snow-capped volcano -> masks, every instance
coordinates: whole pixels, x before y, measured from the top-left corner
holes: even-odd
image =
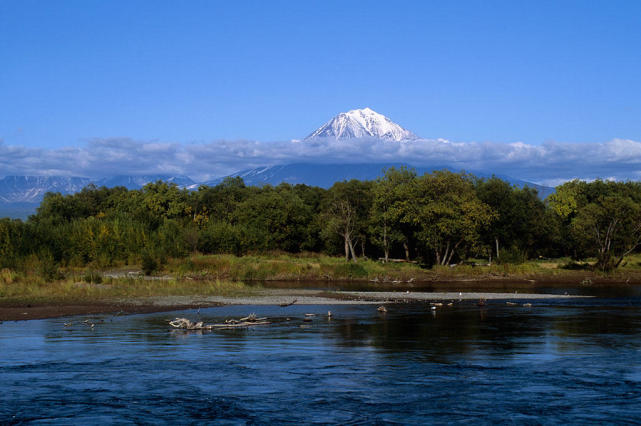
[[[395,123],[383,115],[376,112],[369,108],[357,109],[339,114],[308,136],[305,140],[317,138],[329,137],[339,139],[346,139],[368,137],[394,141],[399,141],[417,139],[416,135]]]

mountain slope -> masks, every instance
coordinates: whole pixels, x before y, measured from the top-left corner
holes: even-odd
[[[195,190],[201,185],[185,176],[173,176],[151,175],[149,176],[119,176],[97,180],[77,177],[10,176],[0,179],[0,217],[26,218],[35,212],[46,192],[57,192],[68,194],[78,192],[91,183],[106,187],[124,186],[130,189],[138,189],[150,182],[161,180],[172,183],[176,183],[179,187]],[[403,163],[353,164],[311,164],[300,163],[250,169],[234,173],[230,177],[241,176],[247,185],[277,185],[284,182],[291,184],[303,184],[328,188],[338,181],[355,179],[362,180],[373,180],[384,175],[384,169],[392,167],[400,168]],[[541,198],[547,197],[554,189],[506,176],[499,175],[499,177],[518,187],[526,186],[537,189]],[[413,167],[419,175],[436,170],[445,169],[452,170],[451,168],[436,165],[429,167]],[[221,177],[201,184],[212,186],[219,184],[225,177]],[[490,177],[492,174],[481,172],[471,172],[479,177]]]
[[[383,115],[376,112],[369,108],[363,108],[341,113],[336,116],[308,136],[305,140],[320,138],[326,138],[347,139],[368,137],[399,142],[399,141],[417,139],[416,135],[395,123]]]
[[[129,189],[139,189],[151,182],[155,182],[160,180],[169,183],[173,183],[182,188],[197,184],[192,179],[186,176],[156,175],[133,176],[125,175],[116,176],[102,179],[93,182],[98,186],[103,186],[110,187],[123,186]]]
[[[148,183],[160,180],[170,183],[174,183],[183,189],[197,184],[187,176],[151,175],[144,176],[117,176],[100,179],[93,179],[81,177],[51,176],[6,176],[0,180],[0,217],[9,217],[26,219],[29,215],[34,213],[47,192],[58,192],[64,195],[78,192],[88,185],[92,183],[99,187],[104,186],[108,187],[123,186],[129,189],[139,189]]]
[[[0,202],[9,203],[33,203],[41,201],[46,192],[60,192],[64,194],[74,193],[79,191],[90,183],[91,179],[79,177],[49,176],[6,176],[0,180]]]
[[[244,170],[231,175],[230,177],[241,176],[247,185],[253,185],[260,186],[268,184],[277,185],[281,183],[298,184],[303,184],[328,188],[338,181],[355,179],[362,180],[374,180],[384,175],[384,170],[393,167],[399,168],[405,165],[401,163],[355,164],[308,164],[300,163],[296,164],[281,165]],[[554,192],[554,188],[547,187],[511,177],[502,175],[496,176],[518,187],[528,187],[537,189],[540,197],[544,198]],[[418,175],[444,169],[455,171],[450,167],[435,165],[436,166],[417,167],[407,166],[416,170]],[[470,172],[478,177],[489,178],[493,174],[484,172]],[[220,178],[204,183],[210,187],[219,183],[225,178]]]

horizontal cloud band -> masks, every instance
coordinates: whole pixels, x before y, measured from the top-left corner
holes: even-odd
[[[506,175],[547,185],[554,185],[573,178],[637,179],[641,176],[641,142],[617,139],[602,143],[548,143],[544,144],[455,142],[441,139],[394,142],[368,139],[258,142],[243,140],[230,141],[226,140],[191,144],[138,141],[126,138],[93,139],[83,146],[52,149],[40,149],[9,145],[0,141],[0,175],[59,175],[97,178],[116,175],[148,175],[153,174],[186,175],[198,181],[203,181],[242,170],[261,166],[296,163],[403,163],[418,166],[447,166],[457,170],[479,171]]]

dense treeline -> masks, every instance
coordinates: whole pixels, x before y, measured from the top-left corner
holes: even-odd
[[[37,211],[28,221],[0,219],[0,267],[23,268],[34,266],[54,271],[57,266],[108,266],[119,263],[159,262],[169,257],[182,257],[192,252],[244,254],[250,252],[284,251],[293,253],[305,251],[344,255],[347,260],[357,261],[361,257],[413,259],[425,265],[456,263],[469,258],[485,258],[493,262],[520,262],[528,258],[570,256],[578,260],[595,256],[597,268],[607,270],[620,266],[627,254],[635,250],[641,239],[641,187],[639,183],[592,182],[572,181],[558,187],[555,194],[542,202],[532,188],[517,188],[498,178],[480,179],[468,174],[439,171],[418,177],[413,170],[390,169],[377,181],[340,181],[329,189],[299,185],[246,187],[241,178],[229,178],[217,186],[190,191],[162,182],[150,183],[140,190],[90,186],[73,195],[47,194]]]

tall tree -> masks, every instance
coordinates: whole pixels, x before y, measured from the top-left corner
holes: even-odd
[[[337,182],[329,189],[324,202],[323,215],[325,223],[324,232],[326,239],[336,233],[343,239],[346,260],[352,259],[355,263],[357,259],[355,247],[360,237],[363,247],[368,225],[369,213],[371,206],[371,182],[364,182],[356,180]]]
[[[391,168],[386,170],[384,175],[375,182],[373,188],[373,199],[371,213],[371,225],[370,230],[373,242],[383,249],[385,262],[389,259],[390,252],[398,243],[403,245],[406,260],[409,260],[409,240],[412,233],[409,225],[401,220],[405,210],[405,203],[413,201],[408,199],[411,187],[415,182],[417,173],[402,166],[402,169]]]
[[[608,271],[620,266],[626,256],[635,250],[641,243],[641,184],[637,182],[608,182],[597,180],[593,182],[572,181],[558,187],[556,193],[549,197],[551,208],[568,223],[575,245],[579,242],[585,244],[586,254],[596,256],[597,260],[595,267],[604,271]]]
[[[492,208],[496,215],[495,220],[483,229],[481,238],[483,243],[494,251],[495,257],[499,260],[502,245],[508,248],[513,247],[530,254],[538,248],[542,240],[546,240],[545,205],[538,197],[537,191],[528,187],[518,188],[511,185],[507,182],[496,177],[488,179],[481,179],[476,181],[476,189],[479,199]]]
[[[478,199],[471,177],[468,175],[446,171],[437,171],[418,178],[415,188],[415,193],[411,198],[416,203],[409,208],[404,220],[413,223],[417,228],[417,238],[425,248],[433,251],[436,264],[446,265],[450,263],[456,254],[460,255],[466,248],[473,248],[479,242],[479,232],[482,227],[487,225],[495,219],[495,214],[489,206]]]

